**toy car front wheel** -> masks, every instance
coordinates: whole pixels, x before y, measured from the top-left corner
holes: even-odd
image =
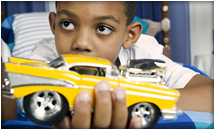
[[[160,116],[159,108],[153,104],[145,102],[140,102],[142,103],[138,103],[133,105],[129,107],[129,112],[128,116],[129,120],[133,117],[134,117],[138,116],[142,118],[142,122],[143,128],[150,128],[154,126],[157,122]]]
[[[60,94],[54,91],[44,90],[46,91],[39,91],[30,95],[26,96],[24,99],[24,109],[26,114],[30,119],[36,123],[44,125],[49,125],[57,123],[62,120],[65,115],[67,114],[68,110],[68,104],[66,99]]]

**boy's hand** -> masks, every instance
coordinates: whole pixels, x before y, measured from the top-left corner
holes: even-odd
[[[91,118],[91,105],[92,99],[90,93],[87,91],[82,91],[77,95],[75,103],[75,112],[71,120],[69,116],[65,116],[63,120],[58,124],[52,125],[53,128],[76,128],[74,129],[81,128],[118,128],[118,129],[122,128],[126,128],[127,124],[128,116],[128,110],[126,104],[126,96],[124,88],[118,87],[113,90],[113,92],[110,91],[110,86],[108,82],[106,81],[100,81],[95,87],[95,103],[94,116],[95,117]],[[142,128],[142,121],[140,117],[134,117],[136,118],[132,118],[129,124],[128,128]]]

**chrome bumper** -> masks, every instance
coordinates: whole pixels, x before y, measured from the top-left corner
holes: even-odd
[[[9,80],[5,79],[5,80],[2,86],[1,91],[1,92],[3,96],[4,97],[12,99],[15,99],[14,94],[14,90],[10,87],[10,83]]]
[[[176,119],[177,117],[178,116],[184,113],[183,112],[183,111],[177,108],[175,110],[165,109],[161,110],[161,113],[164,120]]]

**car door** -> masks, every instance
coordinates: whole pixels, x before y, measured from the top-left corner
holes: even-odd
[[[94,98],[94,88],[97,83],[103,80],[105,80],[109,82],[111,86],[112,89],[117,86],[118,86],[118,81],[114,79],[110,79],[106,77],[106,69],[107,71],[106,67],[98,66],[75,66],[80,68],[79,69],[78,71],[76,67],[76,71],[80,74],[81,74],[81,78],[78,91],[81,92],[79,91],[85,90],[89,91],[91,94],[92,98]]]

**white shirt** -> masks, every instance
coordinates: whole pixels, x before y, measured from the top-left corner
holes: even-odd
[[[11,57],[11,53],[7,44],[1,39],[1,51],[2,61],[4,62],[8,62],[8,58]]]
[[[127,49],[125,49],[122,47],[118,56],[122,66],[126,64],[128,59],[159,59],[165,61],[167,66],[167,69],[165,77],[165,82],[167,87],[174,88],[184,88],[185,86],[193,76],[197,74],[197,73],[174,62],[162,54],[163,52],[163,46],[159,44],[158,43],[154,37],[142,34],[139,39],[134,45]],[[50,61],[58,57],[58,55],[55,44],[55,40],[53,39],[45,39],[37,43],[31,54],[29,58],[32,59],[47,61]]]

